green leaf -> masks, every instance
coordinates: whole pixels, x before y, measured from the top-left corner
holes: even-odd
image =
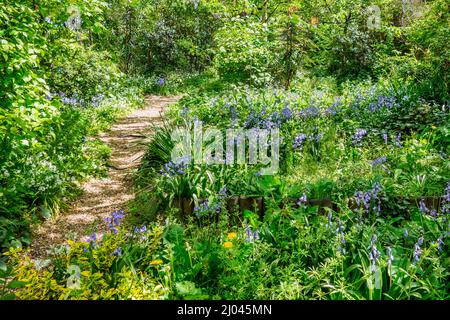
[[[7,270],[7,266],[5,262],[4,261],[0,261],[0,270],[6,272]]]
[[[18,281],[19,280],[14,280],[10,282],[7,286],[8,289],[16,289],[24,287],[28,282]]]

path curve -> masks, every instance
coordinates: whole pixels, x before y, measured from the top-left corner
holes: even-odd
[[[51,219],[36,227],[33,233],[33,240],[30,246],[30,255],[36,258],[42,258],[48,255],[48,251],[51,247],[61,245],[69,238],[80,240],[87,238],[86,234],[91,232],[95,229],[100,234],[105,231],[106,224],[101,222],[114,211],[124,209],[127,202],[134,198],[132,179],[132,174],[139,164],[141,158],[145,152],[145,146],[138,143],[144,135],[151,134],[150,123],[159,120],[161,114],[167,106],[176,102],[180,97],[147,96],[145,100],[145,108],[136,110],[113,125],[110,130],[99,135],[99,138],[111,148],[110,166],[107,178],[100,178],[90,179],[82,185],[83,194],[64,212],[55,219]]]

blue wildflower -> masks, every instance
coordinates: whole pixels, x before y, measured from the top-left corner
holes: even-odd
[[[357,129],[355,134],[354,135],[352,139],[352,144],[355,145],[360,145],[363,137],[367,135],[367,130],[363,129]]]
[[[389,247],[387,247],[387,254],[388,258],[387,263],[388,267],[391,267],[393,260],[394,262],[394,257],[392,251],[393,250]]]
[[[184,175],[186,172],[186,170],[189,166],[187,162],[189,160],[185,159],[178,159],[178,160],[174,162],[170,162],[165,164],[163,169],[160,170],[160,172],[163,176],[170,177],[176,176],[179,175]]]
[[[88,240],[88,242],[89,242],[91,246],[95,246],[96,244],[97,239],[97,235],[98,234],[94,233],[92,234],[91,234]]]
[[[120,247],[118,248],[111,253],[111,255],[116,255],[114,256],[120,257],[122,256],[122,252]]]
[[[380,157],[371,162],[372,167],[375,167],[380,165],[384,163],[385,161],[386,163],[387,157],[385,156],[381,156],[383,157]]]
[[[379,262],[379,258],[381,255],[381,254],[377,248],[376,246],[377,236],[375,235],[373,235],[371,239],[371,245],[368,247],[369,251],[369,259],[371,263],[371,270],[373,274],[376,270],[376,266]]]
[[[439,252],[442,252],[443,248],[444,244],[445,245],[443,241],[443,236],[440,237],[436,240],[437,248]]]
[[[300,207],[304,207],[302,208],[306,209],[308,203],[306,194],[304,194],[299,198],[299,202],[298,200],[297,205]]]
[[[253,242],[259,240],[259,232],[257,230],[253,232],[251,228],[248,225],[245,230],[246,236],[245,241],[248,242]]]
[[[303,146],[303,144],[307,138],[306,134],[302,133],[301,133],[297,135],[294,141],[293,148],[297,150],[302,150]]]
[[[395,142],[396,146],[400,148],[402,147],[402,143],[401,140],[402,134],[400,133],[398,133],[395,138]]]
[[[165,85],[166,81],[164,77],[160,77],[156,80],[156,84],[159,86],[161,86]]]

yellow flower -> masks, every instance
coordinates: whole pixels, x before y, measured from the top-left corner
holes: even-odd
[[[434,129],[438,128],[434,125],[433,124],[431,128]]]
[[[226,242],[222,245],[226,248],[232,248],[233,247],[233,243],[228,241]]]
[[[150,263],[150,265],[158,265],[163,263],[164,262],[160,259],[156,259],[158,260],[152,260]]]
[[[230,232],[232,233],[228,233],[227,238],[228,239],[230,240],[235,238],[237,237],[237,233],[235,232]]]

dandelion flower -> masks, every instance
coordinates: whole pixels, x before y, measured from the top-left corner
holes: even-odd
[[[228,241],[226,242],[222,245],[226,248],[232,248],[233,247],[233,243]]]
[[[152,260],[150,263],[150,265],[158,265],[163,263],[164,262],[160,259],[155,259],[157,260]]]
[[[230,240],[235,238],[237,237],[237,233],[235,232],[230,232],[232,233],[228,233],[227,238],[228,239]]]

